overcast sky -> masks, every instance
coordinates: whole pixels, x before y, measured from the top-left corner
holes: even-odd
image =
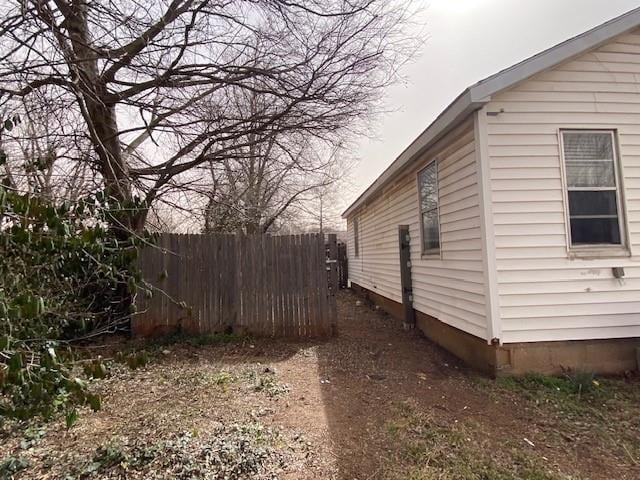
[[[428,38],[421,50],[420,56],[404,69],[408,83],[389,89],[385,103],[392,112],[379,119],[375,132],[376,140],[365,140],[360,143],[355,156],[360,159],[353,176],[355,187],[344,199],[346,207],[420,134],[451,101],[468,86],[500,70],[621,14],[640,6],[640,0],[409,0],[425,4],[419,21],[424,24]]]

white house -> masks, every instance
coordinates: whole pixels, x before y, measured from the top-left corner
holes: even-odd
[[[640,340],[640,7],[484,80],[465,90],[343,214],[348,224],[349,282],[395,315],[415,324],[430,338],[474,366],[494,373],[549,372],[580,368],[606,373],[637,369]]]

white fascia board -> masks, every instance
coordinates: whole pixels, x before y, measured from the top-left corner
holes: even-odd
[[[438,116],[434,122],[403,151],[400,155],[352,204],[341,216],[345,219],[366,203],[369,198],[398,174],[402,172],[404,168],[449,131],[457,126],[473,112],[483,106],[487,102],[472,102],[470,91],[468,88],[446,109]]]

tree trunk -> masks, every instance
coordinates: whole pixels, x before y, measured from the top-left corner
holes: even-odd
[[[104,179],[105,193],[123,209],[112,217],[112,227],[123,232],[134,231],[141,228],[140,220],[136,220],[136,212],[126,209],[132,207],[132,187],[127,165],[125,161],[119,139],[115,104],[109,100],[107,88],[98,71],[97,58],[92,48],[88,25],[87,6],[84,0],[74,0],[72,10],[67,18],[68,29],[74,56],[77,60],[76,69],[78,80],[77,85],[85,107],[84,115],[99,159],[101,173]],[[142,228],[147,215],[143,215]]]

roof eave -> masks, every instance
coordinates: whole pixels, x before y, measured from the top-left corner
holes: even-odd
[[[440,115],[357,199],[341,216],[345,219],[368,201],[377,191],[394,178],[411,162],[445,134],[454,128],[472,112],[482,107],[497,93],[512,87],[536,74],[554,67],[587,51],[592,50],[618,36],[637,28],[640,23],[640,7],[631,11],[523,61],[484,80],[467,89],[443,111]]]
[[[405,167],[413,161],[447,133],[464,121],[471,113],[485,105],[489,101],[489,97],[478,101],[472,101],[471,90],[467,89],[437,117],[435,121],[426,128],[397,158],[341,215],[345,219],[365,204],[368,199],[377,191],[403,171]]]

